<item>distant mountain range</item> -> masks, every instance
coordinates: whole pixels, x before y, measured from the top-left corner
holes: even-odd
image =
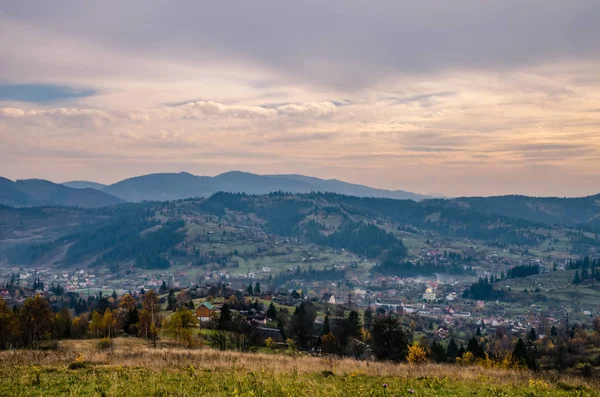
[[[124,201],[105,192],[98,190],[89,188],[77,189],[54,183],[49,181],[37,179],[19,180],[15,182],[5,178],[0,178],[0,204],[14,206],[39,206],[48,205],[75,206],[85,208],[89,208],[104,207],[123,203]]]
[[[378,197],[385,198],[421,200],[430,197],[424,195],[398,190],[393,191],[373,188],[361,185],[352,184],[337,180],[327,180],[299,175],[260,175],[237,171],[231,171],[213,177],[193,175],[185,172],[177,173],[158,173],[129,178],[108,186],[84,181],[68,182],[64,185],[75,188],[86,187],[95,188],[126,201],[135,202],[146,201],[163,201],[196,197],[207,197],[218,191],[253,194],[265,194],[277,191],[282,191],[292,193],[327,192],[363,197]]]
[[[84,208],[104,207],[126,202],[157,201],[165,201],[195,197],[208,197],[217,192],[225,192],[255,194],[264,194],[280,191],[294,194],[316,192],[326,192],[358,197],[372,198],[407,199],[418,201],[426,200],[448,210],[470,209],[475,212],[497,215],[547,224],[558,224],[596,228],[600,228],[600,195],[577,198],[557,198],[520,196],[514,195],[490,197],[465,197],[450,199],[441,199],[399,190],[383,190],[336,180],[326,180],[300,175],[260,175],[237,171],[231,171],[213,177],[193,175],[185,172],[177,173],[158,173],[129,178],[108,186],[89,181],[75,181],[58,184],[44,180],[34,179],[13,181],[0,177],[0,204],[18,207],[48,205],[76,206]]]
[[[61,184],[63,185],[72,188],[78,189],[93,188],[91,189],[101,190],[107,186],[107,185],[99,183],[86,181],[68,181],[70,182],[65,182]]]

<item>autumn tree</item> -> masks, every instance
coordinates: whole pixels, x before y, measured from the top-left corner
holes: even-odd
[[[139,314],[139,325],[138,330],[139,334],[147,339],[151,339],[153,341],[153,345],[156,346],[156,342],[158,338],[161,323],[160,314],[160,305],[156,294],[152,289],[144,294],[142,304],[143,308]]]
[[[0,349],[5,349],[10,347],[16,335],[18,335],[18,319],[14,312],[9,308],[4,299],[0,297]]]
[[[189,347],[193,347],[194,343],[191,330],[197,326],[197,320],[193,312],[185,308],[181,307],[164,321],[164,329],[171,335],[175,337],[182,342],[185,342]]]
[[[43,339],[48,337],[52,334],[54,316],[49,303],[38,294],[34,297],[27,298],[19,313],[20,332],[25,345],[38,343]]]
[[[70,312],[67,307],[63,307],[59,312],[54,315],[54,337],[58,339],[70,338],[72,334],[72,320]]]

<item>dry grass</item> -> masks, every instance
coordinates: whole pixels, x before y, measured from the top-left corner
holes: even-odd
[[[102,350],[98,349],[96,340],[72,340],[60,342],[58,350],[17,350],[0,352],[0,367],[15,366],[67,366],[78,359],[101,368],[115,366],[150,369],[154,371],[175,370],[183,370],[192,367],[199,371],[264,372],[275,374],[292,374],[296,375],[325,373],[329,371],[336,376],[344,376],[352,373],[372,377],[391,377],[401,379],[445,378],[455,382],[478,383],[484,382],[499,385],[526,386],[532,378],[541,378],[550,384],[560,384],[575,388],[600,389],[600,384],[598,380],[590,382],[580,378],[563,376],[556,374],[544,374],[534,375],[530,372],[473,366],[463,367],[456,365],[429,364],[418,366],[411,365],[304,356],[294,357],[281,354],[273,354],[226,352],[205,348],[193,350],[175,347],[164,341],[154,348],[144,340],[135,338],[116,338],[112,349]]]

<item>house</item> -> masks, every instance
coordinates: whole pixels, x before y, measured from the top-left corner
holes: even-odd
[[[336,304],[335,296],[331,293],[324,293],[322,297],[322,301],[326,303],[332,304]]]
[[[216,310],[216,309],[210,302],[206,301],[204,301],[196,309],[196,315],[197,319],[201,322],[206,322],[210,320],[213,314]]]

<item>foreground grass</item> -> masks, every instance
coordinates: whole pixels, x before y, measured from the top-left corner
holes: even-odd
[[[118,339],[112,351],[98,351],[92,341],[63,343],[58,351],[16,351],[0,353],[0,395],[21,396],[61,395],[72,396],[86,395],[101,396],[295,396],[444,396],[569,396],[573,395],[598,396],[597,384],[587,384],[579,378],[535,377],[527,372],[439,365],[412,366],[305,357],[220,352],[209,349],[189,350],[166,347],[154,349],[137,340]]]

